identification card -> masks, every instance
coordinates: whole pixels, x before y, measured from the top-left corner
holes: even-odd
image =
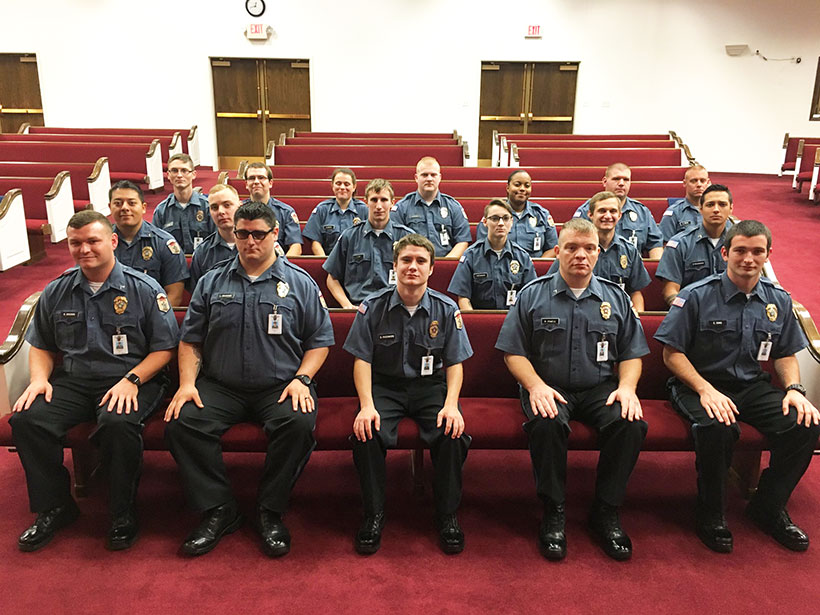
[[[114,355],[128,355],[128,345],[127,338],[125,334],[117,334],[112,336],[112,346]]]
[[[513,290],[509,290],[508,292],[507,290],[506,301],[506,305],[508,306],[512,306],[515,304],[516,298],[516,292],[518,291]]]
[[[608,361],[608,341],[602,341],[597,343],[597,351],[596,360],[599,362],[604,362]]]
[[[421,366],[421,376],[428,376],[433,374],[434,357],[431,355],[427,355],[422,357]]]
[[[392,268],[389,272],[388,280],[388,284],[391,285],[396,285],[397,283],[397,275],[395,270]]]
[[[449,245],[449,235],[446,229],[440,232],[440,241],[443,246],[445,246]]]
[[[537,252],[537,251],[541,251],[542,243],[542,236],[539,234],[537,234],[534,239],[533,244],[533,250]]]
[[[768,361],[772,347],[772,341],[765,340],[761,342],[758,353],[757,358],[758,361]]]
[[[274,313],[269,315],[268,320],[268,335],[282,335],[282,314]]]
[[[631,244],[637,248],[638,246],[638,239],[637,235],[633,232],[633,234],[629,237],[627,239]]]
[[[193,238],[193,247],[195,251],[202,242],[203,242],[203,238],[198,236]]]

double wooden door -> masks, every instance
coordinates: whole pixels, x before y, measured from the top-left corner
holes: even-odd
[[[22,123],[27,123],[43,127],[44,122],[36,55],[28,53],[0,53],[0,112],[0,132],[11,133],[16,133]]]

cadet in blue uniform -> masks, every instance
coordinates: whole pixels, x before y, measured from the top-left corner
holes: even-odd
[[[271,557],[283,556],[290,550],[290,534],[282,520],[293,485],[315,445],[314,437],[316,394],[313,378],[323,363],[334,340],[331,323],[318,287],[305,271],[277,255],[274,249],[278,227],[273,211],[263,203],[249,203],[238,208],[235,218],[238,256],[206,273],[195,289],[182,328],[179,354],[180,386],[166,413],[166,438],[179,467],[188,501],[204,515],[201,523],[181,545],[184,555],[201,555],[214,548],[222,536],[237,529],[243,520],[232,494],[223,461],[220,438],[233,424],[250,420],[262,423],[269,442],[258,499],[258,523],[264,552]]]
[[[338,240],[341,233],[356,224],[367,219],[368,215],[367,205],[362,201],[354,197],[357,183],[355,174],[352,170],[344,168],[334,169],[331,180],[334,198],[321,201],[315,208],[309,218],[304,229],[303,236],[311,241],[312,252],[316,255],[325,256],[329,254]]]
[[[589,216],[598,233],[600,252],[593,272],[596,276],[604,278],[616,283],[629,295],[636,310],[641,312],[646,308],[641,290],[650,284],[651,279],[635,246],[620,235],[614,232],[621,217],[620,202],[615,193],[604,191],[596,194],[589,200]],[[547,273],[557,273],[560,265],[556,259]]]
[[[699,207],[701,195],[711,182],[707,171],[702,165],[692,165],[686,170],[683,181],[686,197],[670,204],[663,214],[659,226],[662,233],[664,242],[668,242],[673,236],[700,224],[702,219]]]
[[[70,493],[69,473],[63,465],[63,440],[70,427],[96,418],[98,426],[91,439],[100,446],[102,459],[109,467],[111,525],[105,545],[111,550],[128,549],[137,538],[138,527],[135,506],[136,489],[142,460],[142,426],[162,398],[168,381],[163,369],[173,356],[178,340],[178,325],[162,288],[152,278],[118,263],[113,253],[118,240],[107,218],[98,212],[82,211],[70,218],[67,231],[69,250],[78,267],[71,269],[46,286],[38,302],[27,337],[31,347],[29,359],[31,383],[14,405],[10,420],[14,442],[26,474],[31,511],[37,513],[36,522],[19,537],[18,546],[21,551],[33,551],[45,546],[59,529],[74,521],[80,512]],[[63,364],[55,366],[59,357]]]
[[[607,168],[602,183],[604,191],[614,192],[621,202],[621,210],[622,216],[615,230],[636,246],[641,254],[646,253],[649,258],[660,258],[663,251],[663,239],[662,234],[649,209],[639,201],[629,198],[628,194],[631,183],[631,169],[623,163],[614,163]],[[589,200],[577,209],[574,216],[589,219],[588,212]]]
[[[667,305],[671,305],[680,289],[711,275],[725,271],[726,263],[721,254],[727,229],[731,226],[730,216],[733,210],[732,195],[726,186],[712,183],[702,194],[699,209],[702,214],[702,219],[700,224],[676,235],[668,241],[657,268],[656,277],[664,280],[663,295]]]
[[[235,256],[234,215],[240,204],[239,196],[235,188],[227,184],[217,184],[211,188],[208,195],[209,209],[209,214],[217,230],[203,241],[194,252],[191,263],[190,272],[189,288],[192,292],[200,278],[208,271],[216,265]]]
[[[512,209],[507,202],[494,199],[485,208],[481,227],[489,230],[489,234],[485,231],[485,239],[471,245],[461,257],[451,280],[448,291],[458,297],[459,308],[463,310],[480,309],[506,309],[515,302],[516,293],[527,283],[536,277],[534,266],[528,253],[509,238],[510,229],[513,225]]]
[[[393,247],[400,238],[411,233],[410,229],[391,220],[390,209],[394,201],[393,186],[386,180],[377,178],[371,181],[366,188],[365,196],[369,210],[367,221],[356,225],[344,232],[323,265],[323,269],[328,273],[327,280],[328,289],[341,307],[350,309],[355,307],[369,295],[386,287],[395,285],[395,272],[393,266]]]
[[[434,157],[424,157],[417,163],[415,178],[418,185],[418,190],[403,197],[393,208],[393,220],[410,228],[415,232],[429,239],[435,248],[437,257],[447,256],[457,258],[461,256],[472,240],[467,216],[461,204],[451,196],[439,192],[441,177],[440,166]]]
[[[696,511],[697,536],[713,551],[731,552],[734,540],[725,519],[725,485],[734,445],[740,433],[736,420],[748,423],[766,435],[771,449],[770,466],[762,473],[757,490],[745,511],[758,526],[787,548],[801,552],[808,548],[809,538],[790,518],[785,505],[809,464],[820,433],[820,412],[805,398],[806,390],[801,384],[796,353],[808,345],[792,312],[792,302],[787,292],[760,275],[771,251],[771,232],[762,223],[746,219],[729,229],[723,251],[728,269],[687,287],[676,297],[655,338],[664,344],[664,362],[675,377],[669,383],[672,405],[692,423],[698,475],[698,499]],[[785,392],[773,386],[760,364],[771,359]]]
[[[473,354],[459,311],[451,298],[426,287],[435,257],[431,241],[413,233],[400,239],[394,250],[394,264],[397,274],[397,288],[388,288],[371,295],[361,304],[344,346],[355,358],[353,376],[360,403],[360,410],[354,422],[354,459],[361,483],[365,516],[353,542],[358,553],[375,553],[379,548],[384,520],[385,450],[396,446],[398,424],[403,417],[411,417],[418,425],[422,440],[429,445],[435,471],[434,496],[440,545],[446,553],[460,553],[464,546],[464,537],[455,515],[461,499],[461,475],[470,440],[464,432],[464,422],[458,403],[463,376],[462,362]]]
[[[599,458],[595,499],[589,524],[608,556],[621,561],[632,556],[632,543],[619,524],[618,509],[624,499],[628,479],[636,462],[647,430],[636,390],[641,371],[641,357],[649,353],[639,319],[630,306],[628,296],[613,283],[592,274],[599,247],[596,229],[588,220],[572,219],[563,226],[558,245],[559,273],[541,277],[523,288],[503,324],[495,347],[505,353],[505,363],[519,383],[536,480],[537,493],[545,509],[538,537],[539,546],[546,559],[559,560],[566,556],[565,515],[565,490],[567,443],[570,419],[579,420],[598,429],[601,452]]]
[[[209,205],[207,197],[193,190],[193,182],[196,177],[196,172],[192,159],[188,154],[180,153],[169,157],[167,169],[167,176],[173,187],[173,193],[156,206],[152,220],[154,225],[171,234],[182,247],[185,254],[191,254],[206,237],[216,230],[208,211]]]
[[[531,258],[537,258],[549,256],[557,242],[557,234],[554,221],[548,210],[540,205],[529,201],[532,191],[532,181],[530,175],[524,170],[516,170],[507,179],[507,201],[511,207],[513,215],[513,224],[509,232],[509,236],[512,241],[527,251]],[[487,228],[482,225],[478,225],[476,243],[480,242],[487,237]]]
[[[302,236],[299,224],[299,219],[294,209],[289,205],[271,196],[272,178],[272,172],[268,166],[260,162],[251,162],[247,167],[245,172],[246,184],[251,198],[243,201],[243,205],[252,201],[267,203],[274,211],[279,224],[279,243],[283,247],[286,256],[297,256],[302,254]]]
[[[185,282],[189,277],[187,262],[180,246],[174,237],[144,220],[146,206],[141,188],[130,181],[124,180],[115,183],[109,191],[110,209],[115,222],[114,231],[119,240],[114,253],[118,261],[151,276],[163,287],[172,305],[181,305]]]

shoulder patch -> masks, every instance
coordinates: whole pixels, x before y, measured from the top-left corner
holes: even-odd
[[[665,210],[663,214],[663,216],[673,216],[674,214],[673,210],[670,208],[666,210]]]
[[[465,261],[465,257],[463,253],[459,258],[459,262],[461,263]]]
[[[357,309],[358,312],[362,314],[366,314],[368,307],[367,303],[365,302],[361,302],[363,303],[360,303]]]
[[[671,305],[677,307],[683,307],[686,301],[687,300],[679,296],[676,296]]]
[[[172,238],[172,239],[167,240],[166,244],[168,248],[171,253],[177,255],[181,253],[181,249],[179,245],[176,240]]]
[[[299,220],[298,216],[295,211],[291,213],[291,217],[293,221],[297,224],[299,224]]]
[[[461,330],[463,327],[463,323],[462,316],[460,310],[456,310],[454,313],[455,324],[457,329]]]
[[[680,243],[676,240],[671,240],[671,239],[667,242],[666,247],[672,248],[676,248],[679,244]]]
[[[547,219],[549,226],[554,227],[555,227],[555,223],[553,217],[550,215],[552,214],[548,214]]]
[[[169,301],[165,293],[158,293],[156,297],[157,305],[159,310],[164,313],[167,313],[171,308]]]

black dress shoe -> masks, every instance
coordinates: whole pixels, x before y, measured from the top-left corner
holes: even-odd
[[[731,553],[733,549],[733,536],[727,525],[724,515],[720,512],[709,513],[704,511],[698,510],[696,513],[696,533],[700,540],[710,549],[719,553]]]
[[[541,522],[538,535],[538,543],[541,554],[548,560],[557,561],[565,558],[567,548],[565,530],[565,509],[563,504],[558,505],[549,505],[545,506],[544,515]]]
[[[136,540],[138,535],[138,524],[135,510],[132,508],[125,513],[118,515],[114,518],[106,540],[106,549],[113,551],[122,550],[130,548]]]
[[[378,551],[380,547],[381,535],[385,521],[384,513],[380,512],[373,515],[369,515],[365,517],[355,536],[354,542],[354,546],[357,553],[365,555],[373,554]]]
[[[806,551],[809,546],[809,537],[800,527],[794,524],[785,508],[774,514],[767,511],[752,500],[746,508],[746,513],[762,531],[770,535],[779,543],[790,550],[799,552]]]
[[[58,530],[65,527],[75,521],[79,515],[79,509],[72,498],[67,504],[38,514],[34,524],[24,531],[18,539],[18,547],[21,551],[28,552],[36,551],[50,542]]]
[[[291,537],[289,531],[282,521],[282,517],[280,513],[275,512],[260,508],[258,525],[262,540],[261,546],[264,553],[270,557],[280,557],[286,555],[290,549]]]
[[[455,513],[437,516],[436,522],[439,534],[439,541],[440,547],[445,554],[457,554],[462,552],[464,548],[464,535],[460,527]]]
[[[198,527],[194,529],[181,546],[181,551],[184,555],[197,556],[207,553],[214,549],[223,536],[234,532],[242,525],[244,518],[238,510],[235,503],[221,505],[206,512]]]
[[[610,558],[621,561],[631,558],[632,552],[632,544],[630,538],[621,527],[617,507],[598,502],[594,505],[590,519],[590,528],[605,552]]]

